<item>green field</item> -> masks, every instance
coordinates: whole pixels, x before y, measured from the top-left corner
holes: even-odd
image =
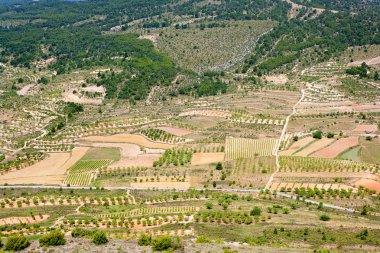
[[[84,160],[111,160],[116,161],[120,160],[120,150],[119,148],[115,148],[101,147],[100,148],[96,147],[97,148],[90,148],[86,153],[81,159]]]

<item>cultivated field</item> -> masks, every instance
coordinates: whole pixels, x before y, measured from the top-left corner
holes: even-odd
[[[274,154],[274,150],[277,140],[275,139],[268,139],[256,140],[252,139],[234,138],[226,138],[226,145],[225,149],[226,155],[226,160],[231,160],[241,158],[251,158],[259,156],[270,156]]]

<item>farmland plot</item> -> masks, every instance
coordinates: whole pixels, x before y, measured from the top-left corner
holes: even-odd
[[[303,147],[300,150],[292,155],[305,157],[329,145],[335,141],[334,139],[323,138],[319,140]]]
[[[278,140],[276,139],[261,139],[255,140],[257,139],[234,138],[226,138],[226,146],[225,150],[226,156],[226,160],[232,160],[240,158],[251,158],[259,156],[269,156],[273,155],[276,144]]]
[[[312,154],[311,157],[328,158],[334,158],[336,157],[344,151],[348,149],[356,146],[359,144],[359,140],[358,136],[350,136],[352,137],[344,138],[340,139],[329,146],[318,151]]]

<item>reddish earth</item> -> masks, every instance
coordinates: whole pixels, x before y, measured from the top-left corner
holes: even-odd
[[[380,182],[370,179],[359,179],[355,184],[355,185],[362,186],[368,189],[373,190],[380,192]]]
[[[358,136],[350,136],[352,137],[344,138],[340,139],[333,143],[329,146],[318,151],[311,155],[311,157],[326,158],[334,158],[336,157],[344,151],[359,144],[359,140]]]
[[[352,131],[357,132],[376,132],[378,128],[377,125],[359,125]]]

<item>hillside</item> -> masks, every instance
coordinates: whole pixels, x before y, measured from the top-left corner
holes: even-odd
[[[380,238],[380,5],[378,1],[360,0],[85,0],[78,1],[63,0],[4,0],[0,4],[0,250],[30,252],[282,252],[380,252]]]

